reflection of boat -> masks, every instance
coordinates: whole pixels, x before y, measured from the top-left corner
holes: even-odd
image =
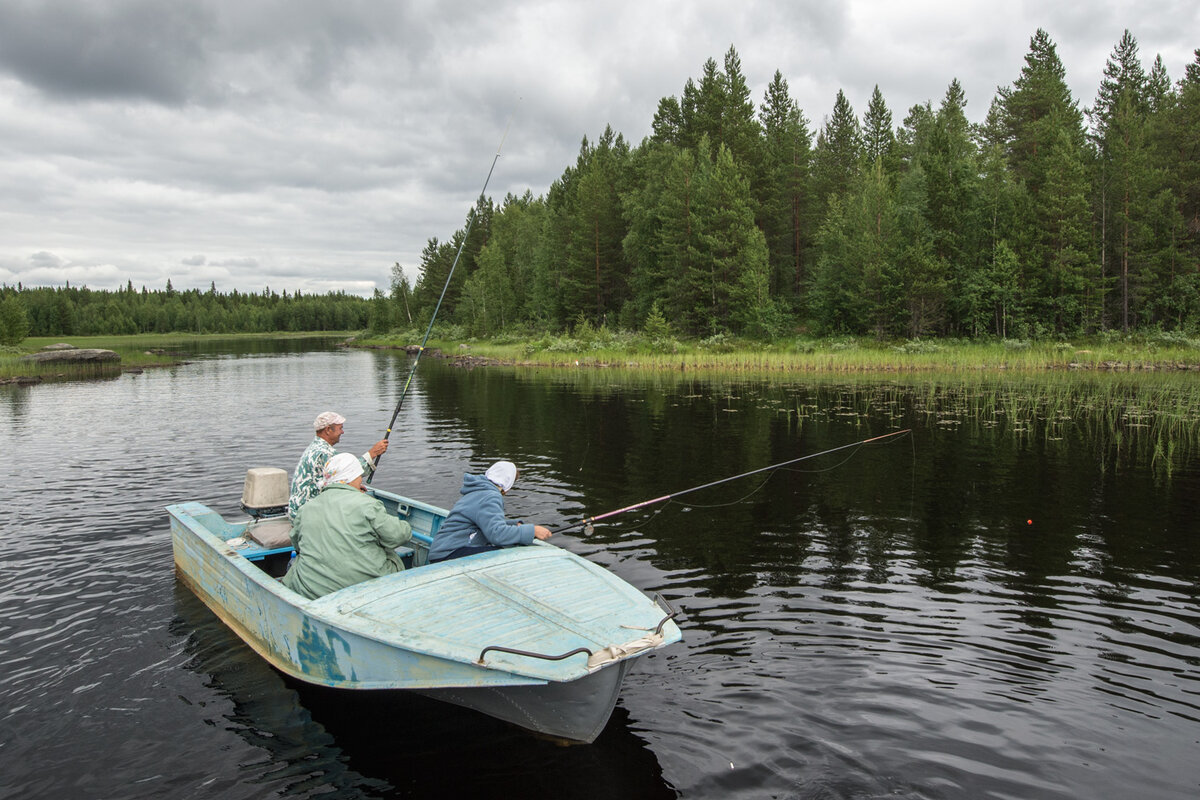
[[[232,523],[199,502],[169,505],[175,566],[181,580],[254,650],[284,673],[313,684],[346,689],[408,688],[559,738],[589,743],[601,732],[612,710],[632,658],[681,639],[673,611],[661,597],[653,601],[611,573],[561,548],[541,543],[496,551],[437,564],[425,564],[427,548],[447,511],[373,488],[369,491],[413,527],[413,541],[400,553],[413,568],[309,600],[287,589],[276,578],[292,552],[286,540],[271,542],[287,519],[270,513]],[[258,502],[249,476],[243,505],[255,516],[257,508],[282,506],[278,500]]]

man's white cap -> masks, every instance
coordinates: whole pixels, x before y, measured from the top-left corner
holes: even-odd
[[[505,492],[509,491],[517,478],[517,468],[512,462],[506,461],[500,461],[493,464],[485,473],[485,477]]]
[[[318,432],[332,425],[342,424],[346,421],[344,417],[337,413],[332,411],[327,411],[318,415],[314,421],[314,430]]]

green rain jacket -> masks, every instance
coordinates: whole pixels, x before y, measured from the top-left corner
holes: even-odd
[[[294,524],[292,541],[298,555],[282,580],[284,585],[307,598],[312,599],[369,579],[401,571],[405,568],[393,549],[411,540],[411,525],[388,513],[381,502],[347,484],[334,483],[303,505]]]

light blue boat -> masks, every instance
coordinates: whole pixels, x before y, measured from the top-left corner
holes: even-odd
[[[280,671],[312,684],[348,689],[408,689],[482,712],[545,735],[577,742],[592,742],[607,722],[632,659],[682,639],[672,607],[658,595],[653,600],[608,571],[564,549],[540,542],[435,564],[425,563],[429,544],[447,511],[374,488],[370,492],[413,528],[413,541],[399,552],[411,568],[309,600],[289,590],[278,579],[293,551],[286,539],[287,522],[277,505],[264,515],[260,506],[243,505],[254,517],[232,523],[203,504],[192,502],[168,506],[175,566],[180,579],[247,644]]]

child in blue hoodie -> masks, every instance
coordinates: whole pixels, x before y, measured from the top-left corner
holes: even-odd
[[[510,546],[531,544],[534,539],[545,540],[551,537],[551,531],[544,526],[506,520],[504,516],[504,496],[514,483],[518,475],[517,469],[512,462],[500,461],[493,464],[483,475],[465,474],[460,492],[461,496],[435,535],[429,551],[429,563],[453,559]]]

